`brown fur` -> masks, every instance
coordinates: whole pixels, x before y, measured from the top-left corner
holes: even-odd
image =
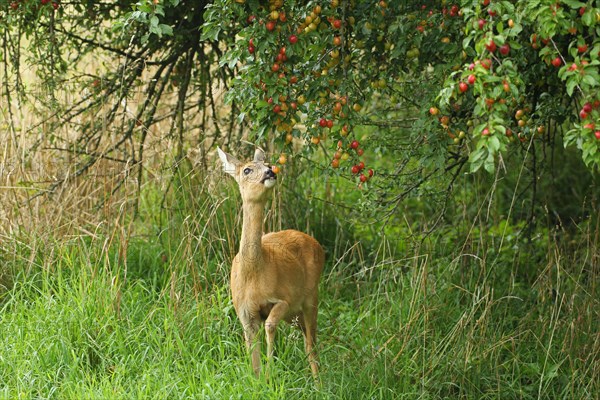
[[[264,153],[258,149],[253,161],[243,164],[231,156],[219,150],[219,154],[226,172],[234,176],[239,185],[243,203],[243,223],[240,250],[234,259],[231,272],[231,289],[234,307],[243,327],[247,345],[252,355],[252,363],[256,376],[260,371],[260,346],[256,338],[260,326],[264,321],[267,339],[267,352],[269,363],[272,358],[275,333],[278,323],[282,320],[298,325],[304,334],[305,348],[314,378],[318,376],[318,363],[315,351],[318,303],[318,285],[325,261],[324,251],[318,242],[310,236],[295,230],[286,230],[263,235],[262,227],[266,202],[275,182],[270,177],[274,175],[264,163]]]

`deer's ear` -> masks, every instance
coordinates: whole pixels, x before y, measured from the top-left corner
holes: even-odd
[[[237,167],[240,163],[239,160],[217,147],[218,154],[223,166],[223,170],[230,175],[235,176],[236,171]]]
[[[265,159],[265,154],[263,150],[259,148],[256,148],[254,156],[254,162],[257,162],[264,163]]]

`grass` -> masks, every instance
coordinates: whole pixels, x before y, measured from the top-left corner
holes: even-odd
[[[107,247],[108,237],[98,235],[56,239],[29,237],[3,245],[3,289],[0,301],[0,398],[121,399],[137,398],[344,399],[432,398],[505,399],[594,399],[600,391],[597,272],[574,268],[576,260],[563,258],[558,248],[531,286],[514,278],[505,265],[493,266],[478,258],[464,254],[454,258],[442,257],[423,247],[418,254],[402,260],[380,255],[369,261],[357,261],[351,252],[333,257],[322,280],[319,337],[322,370],[320,386],[312,382],[299,331],[285,325],[278,333],[274,380],[254,379],[228,292],[226,260],[217,262],[210,285],[197,285],[183,245],[171,253],[159,239],[129,237],[126,252],[120,252],[119,240]]]

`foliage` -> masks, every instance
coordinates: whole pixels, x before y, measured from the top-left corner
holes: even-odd
[[[492,173],[499,158],[512,146],[527,152],[533,145],[550,146],[565,129],[565,145],[577,145],[588,168],[600,166],[600,143],[599,78],[598,71],[600,44],[598,26],[600,11],[592,2],[564,1],[465,1],[455,4],[446,1],[425,3],[401,2],[332,1],[323,2],[270,1],[268,5],[254,0],[232,2],[216,0],[207,10],[203,37],[226,41],[228,50],[219,63],[239,68],[228,98],[243,101],[241,117],[250,122],[257,141],[267,136],[276,140],[281,151],[289,152],[294,137],[316,145],[325,141],[332,154],[332,170],[340,167],[358,177],[365,172],[354,167],[365,161],[362,148],[384,148],[391,152],[400,152],[399,144],[372,135],[357,148],[352,145],[358,126],[392,126],[396,136],[411,135],[413,147],[425,145],[442,159],[449,170],[464,165],[461,160],[467,158],[472,172],[482,167]],[[401,124],[412,127],[407,134]],[[243,102],[247,98],[258,99],[252,102]]]

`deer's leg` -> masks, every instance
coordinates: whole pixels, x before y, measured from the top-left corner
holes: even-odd
[[[285,316],[288,311],[289,307],[288,302],[283,301],[274,305],[270,312],[268,317],[265,323],[265,327],[267,342],[267,361],[270,366],[273,356],[274,344],[275,336],[277,327],[279,323]]]
[[[304,321],[304,328],[303,330],[305,342],[305,349],[310,365],[313,377],[318,380],[318,358],[315,347],[316,345],[317,313],[318,309],[315,305],[307,310],[303,313]]]
[[[251,355],[251,359],[253,370],[257,378],[260,373],[260,342],[257,337],[257,335],[259,328],[259,324],[257,320],[250,318],[245,318],[241,321],[243,326],[245,340],[248,351]]]

